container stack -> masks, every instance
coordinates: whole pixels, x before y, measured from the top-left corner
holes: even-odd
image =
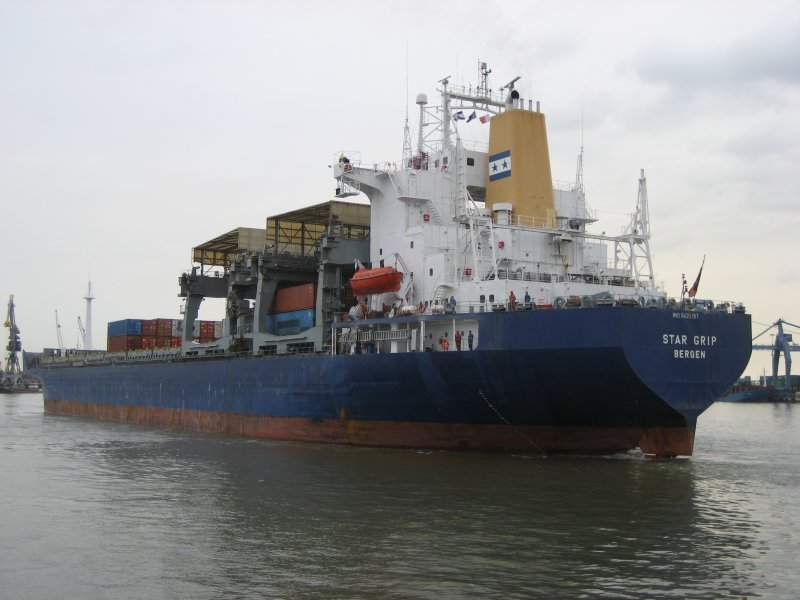
[[[157,319],[126,319],[108,323],[107,350],[111,352],[145,349],[177,347],[181,347],[182,341],[183,321],[179,319],[172,319],[161,318]],[[201,343],[208,343],[213,342],[222,337],[222,321],[200,321],[194,322],[194,340]]]
[[[108,323],[107,336],[107,351],[114,352],[141,349],[142,345],[143,321],[140,319],[125,319]]]
[[[316,284],[308,283],[276,290],[270,313],[267,317],[266,331],[278,335],[288,335],[297,334],[314,326],[315,322],[316,290]]]
[[[216,321],[196,321],[194,325],[194,339],[200,343],[209,343],[221,338],[222,330],[222,322]]]
[[[149,319],[142,322],[142,343],[141,347],[145,349],[174,347],[180,347],[181,343],[180,333],[174,334],[176,328],[180,331],[180,325],[183,321],[171,319]]]

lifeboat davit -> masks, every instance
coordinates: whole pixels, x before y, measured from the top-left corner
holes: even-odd
[[[404,275],[393,267],[369,268],[361,267],[350,280],[352,289],[355,296],[366,296],[399,291]]]

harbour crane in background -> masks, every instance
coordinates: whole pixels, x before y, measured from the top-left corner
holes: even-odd
[[[78,349],[86,349],[86,329],[85,329],[80,316],[78,316],[77,319],[79,333],[79,337],[76,345]]]
[[[14,298],[13,293],[9,298],[7,315],[4,326],[9,329],[9,340],[7,346],[8,354],[6,358],[6,364],[0,382],[0,387],[7,389],[17,389],[20,385],[22,374],[18,354],[21,350],[20,332],[16,323]]]
[[[792,334],[784,332],[784,325],[799,329],[800,331],[800,326],[791,323],[782,319],[778,319],[775,323],[771,324],[769,327],[753,338],[753,342],[766,333],[774,328],[778,328],[775,336],[774,343],[770,345],[758,344],[753,344],[753,350],[767,350],[772,352],[772,385],[777,388],[778,366],[781,354],[784,356],[785,372],[785,387],[788,391],[791,387],[791,352],[800,350],[800,346],[793,343]]]
[[[61,325],[60,324],[57,310],[55,310],[55,317],[58,345],[59,351],[61,355],[64,355],[65,351],[61,329]]]

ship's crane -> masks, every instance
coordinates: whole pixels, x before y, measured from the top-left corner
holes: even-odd
[[[791,386],[791,352],[800,350],[800,346],[793,343],[792,334],[784,332],[784,325],[799,329],[799,326],[779,318],[775,323],[771,324],[769,327],[753,338],[753,342],[773,328],[778,328],[776,333],[773,345],[765,345],[753,344],[753,350],[767,350],[772,351],[773,356],[772,365],[772,376],[773,386],[777,381],[778,366],[780,359],[781,352],[784,356],[785,372],[785,385],[788,390]]]
[[[9,339],[7,347],[8,354],[6,360],[6,364],[2,380],[2,386],[14,388],[18,387],[21,379],[21,369],[17,353],[21,351],[20,331],[16,324],[14,305],[14,297],[12,294],[9,299],[7,316],[5,321],[4,326],[9,329]]]

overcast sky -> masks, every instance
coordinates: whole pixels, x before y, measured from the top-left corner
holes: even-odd
[[[436,100],[436,81],[450,74],[456,83],[478,83],[478,60],[489,62],[494,90],[519,74],[521,96],[539,101],[547,119],[553,178],[571,181],[583,138],[586,194],[601,220],[595,230],[617,233],[635,206],[639,169],[648,177],[655,276],[677,297],[683,272],[691,282],[706,255],[699,297],[743,302],[754,317],[754,335],[780,317],[800,324],[800,269],[797,234],[800,229],[800,1],[707,2],[428,2],[86,1],[0,0],[0,222],[2,257],[1,304],[13,293],[24,347],[32,351],[57,345],[54,311],[58,309],[66,344],[74,347],[88,279],[94,283],[94,346],[104,347],[107,321],[125,318],[179,318],[178,275],[191,266],[190,248],[238,226],[264,227],[266,216],[331,199],[335,185],[328,167],[340,149],[356,151],[368,162],[400,159],[406,105],[415,126],[414,99],[419,91]],[[757,352],[746,373],[757,376],[770,362],[769,353]],[[462,129],[466,135],[483,136],[477,121]],[[209,302],[200,317],[221,319]]]

